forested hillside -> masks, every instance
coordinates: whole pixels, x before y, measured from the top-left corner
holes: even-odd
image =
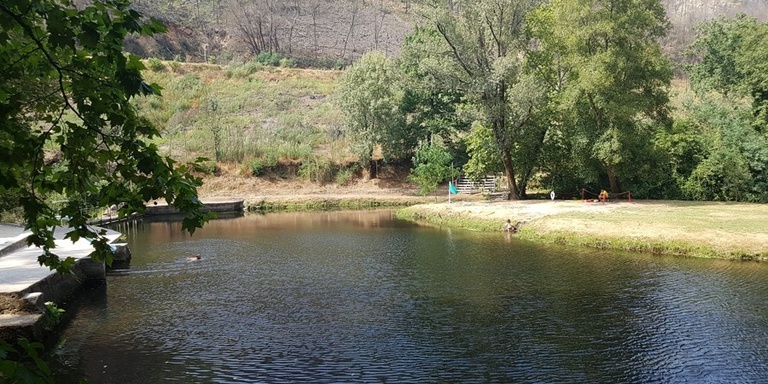
[[[372,50],[379,50],[391,54],[399,52],[403,39],[421,19],[423,9],[430,0],[170,0],[136,0],[132,2],[138,10],[164,21],[170,28],[169,33],[151,38],[130,38],[128,44],[129,50],[142,56],[197,62],[207,61],[223,63],[234,57],[242,58],[257,55],[263,51],[276,51],[288,56],[312,60],[323,59],[323,63],[334,63],[339,60],[349,62]],[[673,28],[663,42],[666,52],[674,58],[692,41],[694,26],[701,21],[743,13],[765,21],[768,17],[768,2],[761,0],[662,0]]]
[[[167,89],[164,99],[154,98],[140,104],[141,111],[167,130],[163,148],[174,151],[181,149],[235,163],[243,176],[262,174],[266,170],[293,167],[293,174],[321,183],[345,180],[353,173],[374,177],[381,162],[411,167],[411,178],[426,194],[459,172],[476,179],[492,173],[504,175],[511,198],[525,198],[531,190],[551,189],[576,196],[581,188],[647,198],[768,202],[768,45],[768,25],[753,17],[719,18],[697,26],[685,53],[686,66],[673,66],[664,47],[668,21],[662,2],[631,0],[555,0],[547,2],[520,0],[475,0],[470,8],[457,5],[421,9],[422,23],[402,42],[397,56],[374,50],[364,54],[343,72],[311,73],[291,68],[296,57],[275,58],[262,52],[253,60],[232,60],[225,65],[201,65],[192,70],[176,61],[149,60],[150,78]],[[413,15],[416,3],[406,12],[399,15]],[[676,73],[689,81],[673,81]]]

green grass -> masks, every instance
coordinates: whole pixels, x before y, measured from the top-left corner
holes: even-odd
[[[537,202],[497,203],[477,203],[476,207],[469,205],[451,206],[444,204],[408,207],[397,212],[397,217],[437,225],[483,231],[499,231],[504,217],[523,222],[517,237],[541,242],[679,256],[747,260],[768,260],[768,205],[761,204],[668,201],[643,201],[630,204],[615,205],[608,211],[599,207],[571,210],[562,208],[579,208],[576,202],[559,202],[553,203],[559,210],[545,215],[526,213],[525,209],[533,206]]]

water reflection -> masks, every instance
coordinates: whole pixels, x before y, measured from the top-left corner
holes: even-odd
[[[193,236],[182,234],[179,222],[153,222],[119,229],[128,234],[134,257],[131,274],[110,277],[104,298],[81,309],[68,329],[59,356],[62,365],[59,383],[83,376],[96,383],[201,382],[716,382],[720,381],[759,382],[766,375],[768,312],[761,302],[768,292],[765,266],[761,264],[663,258],[537,245],[505,238],[504,234],[421,228],[393,219],[391,211],[252,215],[213,222]],[[204,260],[188,264],[186,256],[199,253]]]

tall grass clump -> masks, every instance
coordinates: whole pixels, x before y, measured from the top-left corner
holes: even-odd
[[[262,70],[263,64],[257,61],[250,61],[246,62],[232,62],[227,65],[225,72],[227,78],[233,78],[238,79],[247,77],[253,74]]]
[[[332,181],[339,167],[330,159],[326,157],[312,156],[300,165],[298,172],[298,175],[306,180],[318,183],[326,183]]]
[[[165,70],[165,66],[162,60],[158,58],[151,58],[147,59],[147,67],[152,71],[157,72],[161,72]]]
[[[353,163],[352,165],[345,167],[341,167],[337,173],[335,177],[335,182],[339,185],[345,185],[351,181],[354,177],[359,169],[359,164]]]

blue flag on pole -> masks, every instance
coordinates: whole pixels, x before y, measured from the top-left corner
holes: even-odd
[[[452,183],[452,182],[449,181],[449,192],[452,194],[457,194],[458,192],[457,190]]]

